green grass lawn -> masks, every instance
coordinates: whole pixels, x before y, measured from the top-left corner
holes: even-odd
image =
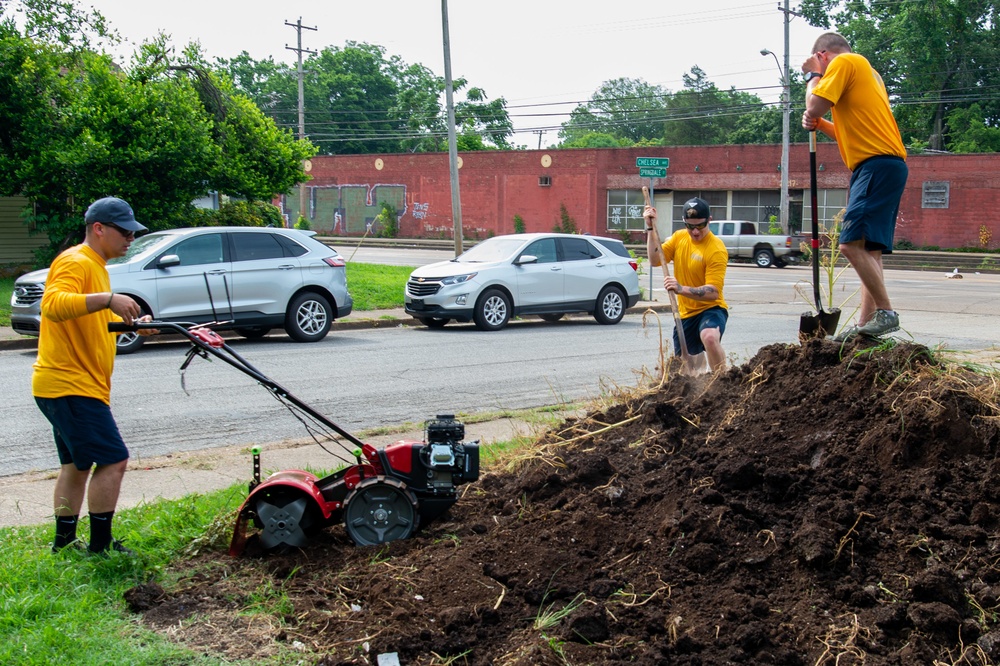
[[[11,277],[0,277],[0,326],[10,326],[10,301],[13,290],[15,278]]]
[[[358,263],[348,263],[346,267],[348,288],[354,300],[354,311],[360,311],[397,308],[403,307],[405,284],[414,267]]]
[[[401,308],[403,304],[403,296],[406,282],[414,267],[357,263],[348,263],[346,268],[349,289],[354,300],[354,308],[356,312],[381,309]],[[0,282],[0,326],[10,326],[10,300],[13,289],[15,277],[1,277]]]

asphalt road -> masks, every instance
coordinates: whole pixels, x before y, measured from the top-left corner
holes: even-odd
[[[669,313],[643,323],[641,315],[629,315],[616,327],[599,326],[590,318],[569,319],[553,325],[534,320],[515,322],[503,331],[484,334],[470,325],[451,325],[439,331],[414,326],[334,332],[319,344],[297,344],[279,336],[256,342],[236,341],[238,352],[309,405],[350,431],[423,420],[438,413],[480,412],[545,405],[601,397],[615,387],[632,387],[657,364],[660,322],[666,335],[673,323]],[[308,436],[299,421],[253,380],[220,362],[195,361],[182,378],[178,371],[185,347],[179,344],[149,344],[139,353],[117,359],[112,406],[135,459],[218,446],[263,444]],[[902,320],[901,338],[961,351],[992,350],[975,360],[997,359],[996,330],[1000,276],[966,274],[962,280],[945,278],[944,273],[887,271],[888,286]],[[750,266],[731,266],[725,291],[732,313],[723,344],[736,363],[746,361],[765,343],[796,343],[799,314],[814,307],[796,293],[796,283],[809,278],[809,268],[760,269]],[[0,384],[0,397],[5,405],[5,427],[0,437],[0,476],[57,467],[49,428],[30,397],[30,376],[34,350],[0,350],[0,371],[8,379]],[[857,281],[849,271],[838,282],[836,294],[844,303],[845,321],[851,317]],[[370,254],[376,250],[360,250],[354,261],[396,261]],[[398,259],[405,266],[428,262],[408,255]],[[665,293],[654,291],[655,299],[666,302]]]

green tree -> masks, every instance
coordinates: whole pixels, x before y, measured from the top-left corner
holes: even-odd
[[[192,201],[212,190],[252,199],[268,199],[306,178],[300,161],[314,153],[312,146],[278,130],[247,98],[233,94],[226,84],[215,79],[197,63],[196,53],[189,49],[184,60],[176,63],[163,37],[141,47],[130,70],[123,70],[108,57],[82,48],[65,49],[66,38],[47,43],[22,35],[6,15],[0,23],[0,91],[11,104],[0,105],[0,195],[23,194],[35,203],[29,221],[49,237],[50,246],[39,261],[48,261],[59,249],[81,237],[80,217],[89,202],[111,194],[130,200],[146,226],[155,229],[191,224],[195,213]],[[51,3],[52,7],[71,16],[73,6]]]
[[[665,145],[713,145],[731,143],[743,116],[761,114],[765,107],[756,95],[738,91],[734,88],[727,90],[719,90],[698,66],[693,66],[690,72],[683,75],[684,89],[673,94],[667,103],[669,118],[664,125],[663,136]],[[778,140],[780,143],[780,112],[778,116]]]
[[[322,154],[353,154],[379,152],[411,152],[442,151],[447,149],[447,122],[442,102],[446,81],[422,65],[409,65],[396,56],[388,56],[382,46],[348,41],[344,47],[330,46],[305,61],[304,68],[309,74],[304,78],[305,131]],[[281,127],[297,131],[297,73],[294,69],[267,61],[255,62],[245,53],[231,60],[219,60],[219,68],[227,73],[239,90],[244,92]],[[483,88],[470,87],[464,78],[453,80],[454,91],[465,95],[455,103],[456,128],[462,150],[481,150],[493,147],[508,148],[513,129],[503,98],[489,100]]]
[[[559,134],[562,139],[574,145],[588,134],[614,136],[622,146],[629,146],[641,141],[657,138],[661,135],[669,92],[659,86],[651,85],[640,79],[619,78],[604,82],[587,103],[576,107],[571,113],[570,119],[563,124]]]
[[[597,132],[589,132],[576,135],[572,138],[565,141],[559,146],[562,148],[607,148],[628,147],[631,143],[612,134]]]

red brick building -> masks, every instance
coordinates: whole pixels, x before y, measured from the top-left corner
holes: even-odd
[[[464,238],[472,239],[515,232],[515,215],[523,220],[525,231],[550,231],[561,222],[563,207],[578,231],[613,237],[628,229],[641,236],[642,187],[651,181],[639,176],[636,157],[669,157],[668,177],[652,180],[659,212],[670,210],[675,226],[679,226],[679,206],[688,196],[699,195],[710,202],[714,218],[765,221],[778,214],[780,201],[780,145],[744,145],[654,148],[542,150],[460,153],[459,178]],[[312,179],[307,185],[307,216],[313,229],[333,235],[362,235],[386,202],[396,209],[400,237],[451,238],[454,229],[447,153],[319,156],[308,165]],[[910,155],[908,184],[901,205],[896,237],[918,246],[979,247],[985,237],[991,249],[1000,244],[1000,216],[993,212],[1000,200],[1000,154],[952,155]],[[849,176],[834,143],[820,143],[817,148],[819,217],[826,226],[845,205]],[[806,143],[791,146],[789,165],[790,221],[793,229],[810,232],[809,153]],[[298,218],[298,193],[283,198],[282,205],[290,220]]]

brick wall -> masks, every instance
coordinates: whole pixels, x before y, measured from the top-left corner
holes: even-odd
[[[652,181],[656,190],[780,190],[780,145],[744,145],[625,149],[582,149],[474,152],[461,154],[460,191],[464,237],[473,238],[514,232],[514,215],[522,217],[527,231],[550,231],[560,220],[560,208],[563,204],[581,232],[606,235],[607,189],[639,189],[650,181],[637,175],[636,157],[669,157],[668,177]],[[435,153],[346,156],[318,156],[311,161],[309,218],[313,228],[325,233],[361,235],[378,212],[383,200],[396,206],[402,237],[452,238],[453,226],[448,155]],[[995,239],[989,247],[1000,246],[1000,218],[993,212],[1000,200],[1000,154],[975,155],[916,155],[909,158],[910,175],[902,203],[896,236],[917,246],[936,245],[943,248],[979,245],[980,226],[984,224]],[[817,147],[819,189],[847,189],[850,177],[835,144],[821,141]],[[789,157],[789,190],[809,189],[809,145],[792,144]],[[949,208],[922,208],[922,190],[925,180],[949,183]],[[293,221],[298,216],[298,194],[284,197],[285,210]]]

